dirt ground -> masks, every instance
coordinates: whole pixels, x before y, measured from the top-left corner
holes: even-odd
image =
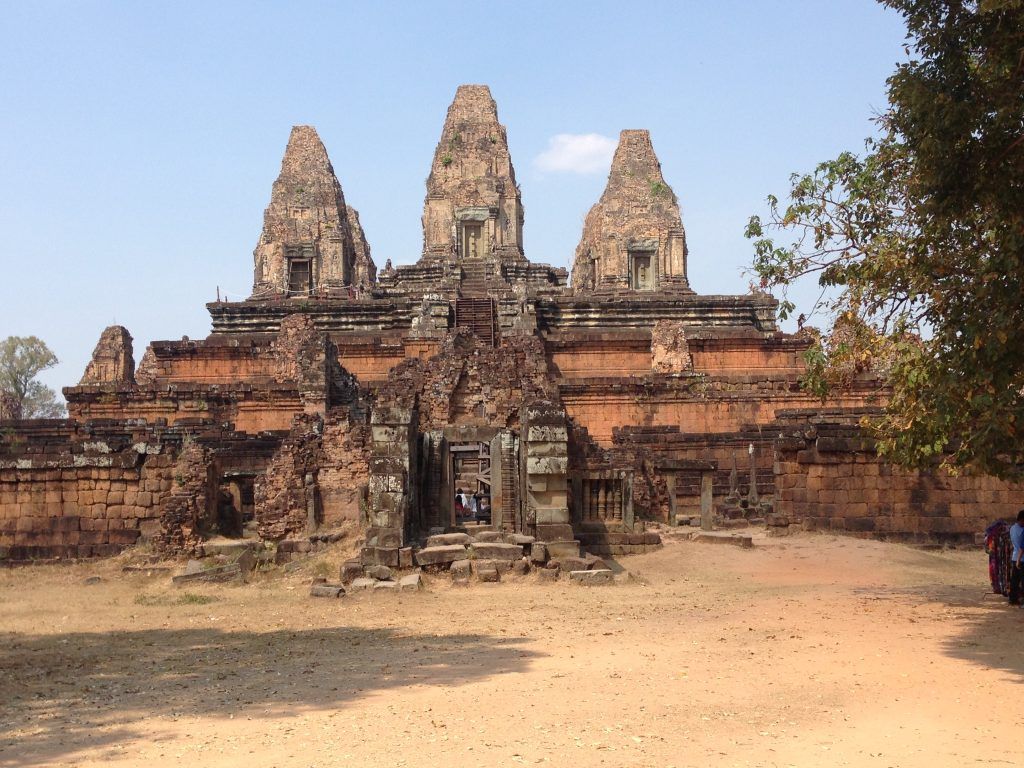
[[[927,552],[890,544],[805,534],[785,539],[758,539],[754,550],[673,540],[657,553],[620,559],[636,580],[605,587],[538,583],[535,578],[459,588],[436,579],[421,594],[366,594],[334,600],[308,598],[309,572],[262,578],[241,586],[171,587],[168,576],[123,575],[118,561],[0,571],[0,765],[326,766],[536,765],[573,766],[959,766],[1024,764],[1024,614],[987,595],[986,560],[979,551]]]

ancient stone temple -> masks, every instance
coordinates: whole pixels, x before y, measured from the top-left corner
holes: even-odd
[[[604,193],[589,212],[574,260],[571,286],[565,269],[530,261],[523,248],[524,211],[504,128],[487,86],[458,88],[430,166],[423,215],[423,249],[414,262],[377,271],[365,233],[312,126],[293,128],[255,250],[253,292],[245,301],[210,303],[212,331],[204,340],[152,341],[136,367],[131,336],[122,327],[105,330],[80,384],[65,388],[69,419],[4,422],[0,431],[0,557],[15,560],[109,554],[144,539],[165,553],[194,553],[213,535],[250,537],[283,546],[357,526],[366,564],[443,566],[458,556],[459,546],[422,546],[430,535],[485,529],[513,552],[535,541],[543,559],[640,552],[659,543],[651,525],[712,524],[730,518],[768,519],[778,531],[794,523],[905,539],[968,538],[991,517],[1017,510],[1022,489],[992,480],[896,470],[876,459],[857,421],[877,407],[877,383],[866,377],[825,405],[800,388],[810,338],[776,329],[777,302],[766,294],[702,295],[688,281],[686,241],[677,196],[664,177],[647,131],[623,130]]]

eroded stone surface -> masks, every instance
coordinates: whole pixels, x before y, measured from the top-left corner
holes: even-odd
[[[671,187],[665,182],[648,130],[623,130],[613,159],[606,188],[598,203],[592,207],[586,218],[582,238],[577,248],[572,271],[572,286],[577,295],[603,290],[631,290],[640,292],[689,291],[686,268],[687,249],[678,201]]]
[[[99,384],[103,383],[124,384],[135,384],[135,367],[131,334],[122,326],[110,326],[103,331],[79,384]]]
[[[278,177],[273,185],[270,203],[265,211],[263,230],[254,253],[255,267],[253,298],[318,294],[346,293],[346,287],[370,283],[375,273],[357,216],[346,204],[343,192],[323,144],[312,125],[293,126]],[[353,223],[357,228],[358,236],[354,236]]]

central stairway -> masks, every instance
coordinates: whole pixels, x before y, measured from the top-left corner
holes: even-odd
[[[467,327],[484,343],[494,346],[496,339],[496,323],[494,301],[490,298],[460,298],[455,301],[455,327]]]

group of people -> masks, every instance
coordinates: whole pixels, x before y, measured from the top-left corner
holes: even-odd
[[[994,522],[986,531],[986,549],[989,555],[989,574],[994,592],[1008,597],[1010,605],[1021,606],[1024,595],[1024,542],[1024,508],[1018,512],[1015,524],[1009,525],[1002,520]]]
[[[460,487],[456,492],[455,501],[456,520],[471,520],[490,523],[491,514],[489,497],[479,492],[472,494],[464,492]]]

